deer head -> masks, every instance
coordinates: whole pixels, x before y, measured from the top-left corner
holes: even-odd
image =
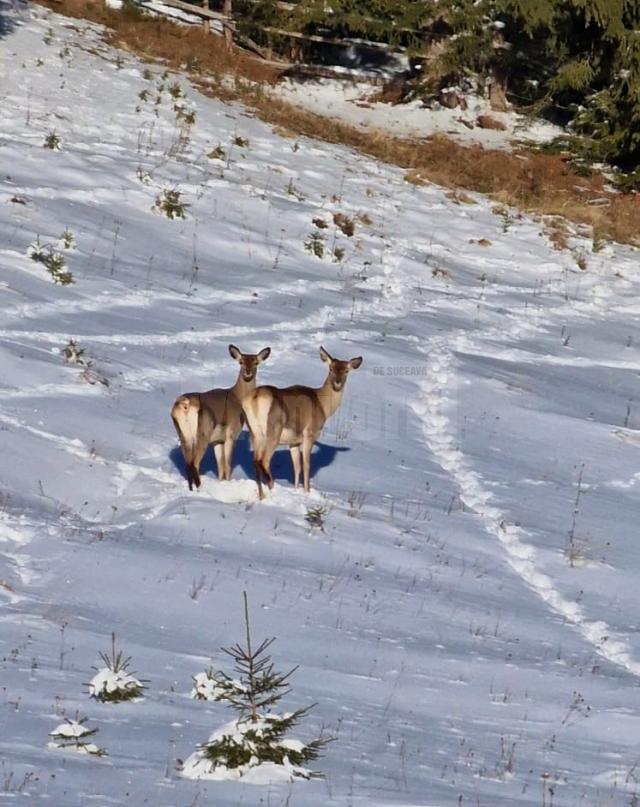
[[[250,382],[254,380],[256,376],[258,367],[263,361],[267,359],[271,351],[271,347],[266,347],[256,354],[242,353],[234,344],[229,344],[229,352],[232,358],[236,360],[240,365],[242,377],[245,382]]]
[[[335,392],[340,392],[344,387],[349,372],[360,367],[363,361],[362,357],[356,357],[349,360],[341,360],[333,358],[321,345],[320,350],[320,354],[322,361],[329,367],[329,377],[332,388]]]

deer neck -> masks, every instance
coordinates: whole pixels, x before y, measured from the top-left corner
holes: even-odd
[[[317,390],[317,398],[324,415],[325,420],[332,416],[340,405],[344,393],[345,385],[338,392],[332,387],[330,374],[328,375],[322,387]]]
[[[252,393],[256,390],[256,379],[255,375],[251,381],[245,381],[243,377],[242,370],[240,370],[235,384],[232,388],[232,391],[241,402]]]

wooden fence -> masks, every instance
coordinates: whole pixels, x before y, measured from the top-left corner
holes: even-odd
[[[214,21],[220,24],[227,47],[231,47],[234,42],[240,46],[255,53],[264,59],[272,60],[272,49],[262,47],[247,37],[238,33],[236,22],[233,17],[233,0],[223,0],[223,6],[222,11],[212,11],[209,6],[209,0],[199,0],[200,4],[183,0],[160,0],[165,5],[176,8],[202,18],[204,32],[209,33],[211,29],[210,22]],[[312,43],[322,46],[341,48],[352,48],[354,44],[351,40],[346,40],[301,33],[273,27],[266,26],[261,29],[266,33],[284,37],[296,41]],[[402,53],[402,49],[384,43],[359,41],[355,44],[360,47],[371,51],[398,55]],[[283,0],[277,4],[286,9],[291,9],[294,5]]]

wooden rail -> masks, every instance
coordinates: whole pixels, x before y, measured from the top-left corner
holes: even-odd
[[[270,49],[259,46],[251,40],[239,35],[232,14],[232,0],[223,0],[223,11],[212,11],[209,7],[209,0],[199,0],[201,5],[180,0],[159,0],[165,5],[185,11],[198,17],[202,18],[205,32],[210,33],[210,21],[216,21],[222,24],[223,34],[227,47],[231,49],[234,39],[241,46],[250,50],[265,59],[270,60],[272,55]],[[287,38],[347,48],[355,44],[368,49],[396,53],[404,52],[403,48],[379,42],[356,42],[311,34],[305,34],[275,27],[264,26],[262,30],[266,32]],[[276,4],[288,8],[293,8],[294,4],[281,1]],[[142,5],[158,12],[148,5],[149,0],[141,0]]]

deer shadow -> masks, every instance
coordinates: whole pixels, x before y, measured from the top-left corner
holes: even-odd
[[[0,38],[6,37],[20,24],[20,20],[27,8],[27,4],[21,0],[0,0]]]
[[[236,443],[233,456],[233,468],[240,467],[248,479],[253,479],[255,475],[252,452],[248,432],[243,430]],[[317,442],[314,446],[311,458],[311,479],[320,469],[331,465],[339,453],[350,451],[348,446],[339,447]],[[293,483],[293,467],[288,448],[282,447],[275,452],[272,459],[271,470],[274,480],[287,481]],[[206,451],[200,466],[200,475],[210,474],[217,478],[217,468],[213,450],[210,445]],[[180,446],[175,446],[170,452],[169,457],[178,471],[186,478],[186,469],[183,455]]]

